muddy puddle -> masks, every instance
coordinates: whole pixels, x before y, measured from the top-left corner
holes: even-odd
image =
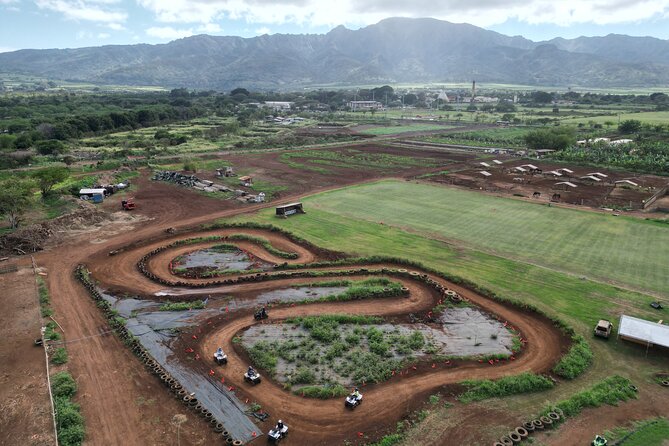
[[[172,261],[174,269],[205,269],[209,271],[226,272],[226,271],[269,270],[273,268],[274,264],[262,260],[242,250],[236,248],[218,247],[212,247],[185,254]]]

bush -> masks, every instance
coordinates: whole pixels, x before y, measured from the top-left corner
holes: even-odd
[[[299,368],[296,372],[291,378],[289,382],[292,384],[311,384],[315,382],[316,378],[314,372],[309,368]]]
[[[54,400],[56,414],[57,434],[60,445],[67,446],[77,446],[81,445],[85,437],[84,419],[81,414],[79,405],[74,403],[67,397],[59,397]]]
[[[51,357],[51,361],[53,364],[60,365],[66,363],[68,360],[68,355],[66,349],[61,347],[62,348],[57,348],[54,352]]]
[[[262,369],[273,375],[275,371],[278,360],[274,352],[273,345],[266,341],[260,341],[247,350],[250,358],[252,362]]]
[[[66,398],[70,398],[76,393],[77,389],[76,383],[72,377],[68,372],[60,372],[51,376],[51,383],[52,391],[54,398],[64,397]]]
[[[563,356],[556,366],[553,368],[553,372],[562,377],[568,379],[573,379],[583,373],[591,363],[593,358],[593,354],[586,340],[581,335],[576,335],[572,337],[573,344],[567,354]]]
[[[176,302],[166,303],[160,306],[159,309],[161,311],[183,311],[195,309],[201,309],[205,308],[204,301],[200,300],[189,302]]]
[[[548,413],[554,407],[561,409],[564,413],[565,417],[572,417],[578,415],[583,409],[591,407],[598,407],[605,403],[611,405],[617,405],[618,402],[627,400],[636,397],[636,392],[631,388],[632,382],[628,379],[616,375],[603,380],[596,384],[588,390],[577,393],[570,398],[562,401],[553,406],[545,409],[543,413]]]
[[[338,385],[326,386],[309,386],[298,389],[293,392],[294,394],[299,395],[310,398],[327,399],[346,396],[348,394],[348,390],[341,385],[337,384]]]
[[[543,376],[530,373],[525,373],[515,376],[505,377],[495,381],[487,380],[473,381],[465,381],[461,383],[469,389],[457,398],[465,403],[497,397],[501,397],[515,394],[535,392],[553,388],[553,382],[549,379]]]

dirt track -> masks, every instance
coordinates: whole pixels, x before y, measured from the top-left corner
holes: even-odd
[[[181,444],[213,444],[215,437],[206,423],[194,416],[167,393],[115,336],[103,335],[109,327],[83,288],[75,280],[72,273],[77,264],[86,263],[98,281],[114,290],[152,294],[165,288],[141,275],[136,268],[136,261],[152,246],[167,244],[170,237],[163,231],[169,227],[189,227],[219,218],[256,210],[266,205],[240,206],[237,202],[215,200],[181,188],[140,179],[134,196],[139,205],[138,211],[153,220],[121,235],[108,236],[102,231],[94,241],[90,233],[65,247],[37,254],[37,262],[47,270],[54,309],[67,334],[70,362],[68,367],[81,387],[76,401],[81,404],[88,428],[86,444],[97,445],[122,444],[127,445],[174,444],[176,428],[169,422],[175,414],[187,414],[189,419],[181,428]],[[270,382],[257,388],[252,396],[274,413],[291,420],[291,433],[286,444],[308,444],[325,443],[344,438],[354,439],[357,430],[373,435],[388,427],[418,405],[432,389],[467,378],[503,376],[525,370],[543,371],[551,367],[564,346],[563,340],[543,322],[472,294],[465,290],[458,290],[478,304],[517,325],[530,342],[520,360],[502,365],[461,364],[455,368],[422,370],[366,390],[366,400],[375,399],[380,403],[362,405],[353,417],[344,411],[342,401],[314,402],[291,396]],[[282,201],[293,200],[306,190],[308,184],[323,184],[316,190],[373,179],[366,173],[352,176],[329,176],[330,182],[319,183],[318,175],[309,173],[282,197]],[[378,307],[368,302],[357,302],[358,306],[348,303],[332,306],[305,306],[298,309],[305,312],[340,311],[381,314]],[[408,312],[407,304],[415,304],[416,295],[410,299],[395,303],[396,307],[383,306],[383,314]],[[109,256],[107,252],[132,243],[147,246],[116,256]],[[239,379],[238,368],[245,361],[233,357],[228,372],[233,383]],[[271,233],[262,235],[280,248],[290,250],[289,242]],[[161,275],[166,273],[165,256],[153,259],[151,264]],[[248,324],[248,316],[234,322],[239,330]],[[288,315],[289,309],[280,309],[272,318]],[[228,335],[226,326],[215,337]],[[310,261],[309,253],[301,252],[304,261]],[[196,234],[186,234],[179,237],[190,238]],[[322,404],[316,412],[312,404]],[[303,424],[292,420],[304,419]],[[337,423],[347,426],[343,430]]]
[[[223,370],[224,382],[237,388],[241,397],[256,401],[273,414],[273,418],[282,417],[291,427],[291,433],[285,444],[335,444],[343,440],[355,441],[358,432],[373,432],[392,426],[423,400],[425,395],[445,385],[453,384],[466,379],[495,378],[527,371],[543,372],[551,368],[566,346],[564,337],[548,320],[536,314],[520,311],[485,298],[465,289],[437,278],[431,277],[470,300],[485,310],[513,323],[529,342],[517,360],[502,362],[493,366],[476,362],[463,362],[455,364],[436,364],[434,369],[423,364],[415,370],[411,369],[383,384],[368,387],[364,390],[367,403],[356,410],[355,415],[344,409],[341,399],[324,401],[304,399],[286,392],[274,383],[268,382],[256,387],[248,387],[241,378],[248,364],[244,354],[236,353],[232,340],[234,335],[254,323],[247,311],[227,317],[221,322],[200,326],[207,335],[194,345],[201,357],[205,358],[220,345],[229,353],[229,363]],[[89,265],[94,277],[103,287],[143,295],[152,295],[166,287],[148,279],[137,270],[136,264],[145,253],[175,240],[217,234],[248,233],[268,239],[273,245],[282,249],[300,253],[297,262],[303,263],[318,259],[317,255],[275,233],[266,230],[234,229],[186,233],[158,241],[148,242],[113,256],[101,253],[91,257]],[[272,321],[278,321],[287,317],[333,313],[348,313],[402,317],[410,312],[417,313],[427,311],[437,303],[439,296],[433,289],[420,282],[409,279],[400,279],[410,290],[410,298],[385,298],[382,305],[375,301],[363,301],[313,304],[295,307],[272,308]],[[264,290],[309,282],[303,278],[274,280],[233,285],[202,290],[211,293],[237,293],[239,297],[252,290]],[[169,249],[158,254],[148,260],[148,268],[159,277],[174,280],[167,266],[172,258],[181,253],[213,244],[209,242]],[[272,261],[283,260],[274,258],[256,245],[244,244],[257,256]],[[402,265],[371,265],[370,268],[390,267],[396,268]],[[199,284],[208,279],[190,279],[188,283]],[[347,268],[328,268],[335,278],[339,270]]]

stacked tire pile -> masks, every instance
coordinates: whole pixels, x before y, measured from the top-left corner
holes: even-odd
[[[545,415],[533,420],[528,421],[497,441],[493,443],[493,446],[510,446],[518,444],[524,441],[533,433],[548,429],[556,425],[565,416],[560,408],[555,408],[555,410],[550,412]]]
[[[78,265],[75,271],[75,276],[89,292],[89,294],[103,313],[109,324],[123,341],[144,364],[151,373],[158,377],[161,381],[175,397],[197,414],[203,417],[205,421],[209,422],[214,432],[221,435],[227,445],[243,445],[242,441],[233,439],[228,432],[224,430],[224,425],[214,418],[213,414],[199,403],[196,398],[190,395],[177,380],[173,377],[156,361],[151,357],[149,353],[133,335],[126,328],[124,321],[116,317],[111,305],[104,299],[93,282],[89,279],[89,274],[84,265]]]
[[[159,181],[171,182],[183,186],[192,187],[201,180],[197,176],[193,175],[185,175],[175,171],[157,171],[152,178],[152,180]]]

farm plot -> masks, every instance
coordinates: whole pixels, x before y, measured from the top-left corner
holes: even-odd
[[[375,183],[320,194],[306,200],[307,206],[355,219],[379,222],[404,228],[458,244],[463,244],[485,251],[603,281],[617,282],[634,288],[666,294],[669,289],[669,281],[665,266],[669,257],[669,231],[662,225],[630,218],[609,216],[575,210],[541,206],[525,202],[482,195],[472,192],[426,185],[391,181]]]

